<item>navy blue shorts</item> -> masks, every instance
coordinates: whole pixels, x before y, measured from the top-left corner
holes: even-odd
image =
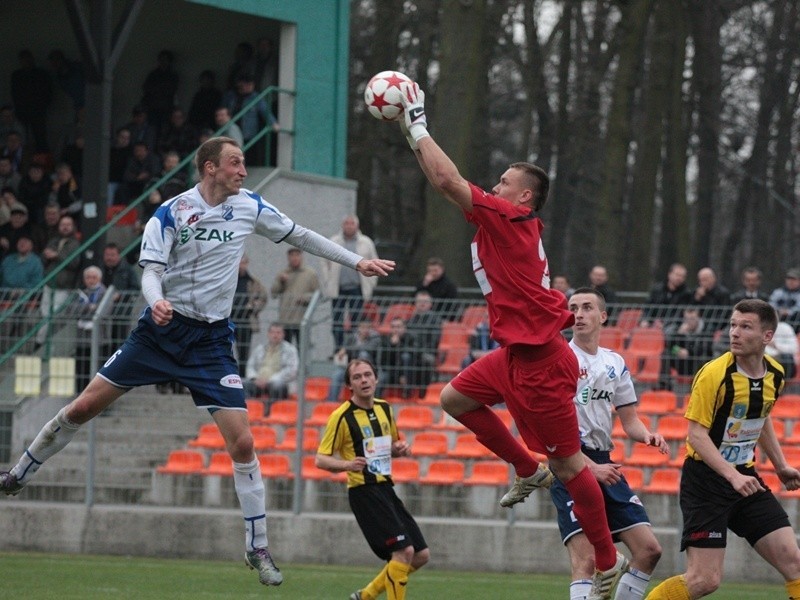
[[[599,484],[604,496],[606,513],[608,525],[615,542],[619,541],[618,534],[624,531],[640,525],[650,525],[649,518],[638,496],[632,491],[623,475],[622,479],[614,485]],[[550,489],[551,498],[557,510],[558,518],[558,524],[562,540],[565,544],[572,536],[583,531],[572,510],[573,501],[567,490],[561,481],[556,478]],[[583,449],[584,453],[592,459],[595,463],[602,464],[613,462],[610,458],[610,453]]]
[[[232,349],[234,340],[233,328],[227,319],[211,323],[195,320],[176,313],[170,323],[164,326],[157,326],[152,320],[150,308],[146,308],[137,325],[124,343],[105,363],[98,374],[114,386],[124,388],[163,383],[175,380],[189,388],[196,406],[213,411],[220,408],[246,409],[244,390]]]

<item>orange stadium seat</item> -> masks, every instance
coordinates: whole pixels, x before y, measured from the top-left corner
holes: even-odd
[[[667,415],[676,411],[677,399],[675,393],[669,390],[647,390],[641,393],[637,407],[638,412],[653,415]]]
[[[254,440],[254,445],[256,450],[266,450],[274,448],[277,442],[277,432],[271,426],[263,425],[254,425],[250,427]]]
[[[666,440],[685,440],[688,434],[688,420],[681,416],[673,415],[659,417],[656,429]]]
[[[226,452],[216,452],[211,455],[209,464],[207,468],[203,470],[203,475],[233,476],[233,465],[230,455]]]
[[[169,453],[166,464],[156,468],[158,473],[167,474],[185,474],[200,473],[204,467],[204,457],[201,452],[190,450],[176,450]]]
[[[424,396],[419,401],[419,403],[428,406],[436,407],[440,406],[440,398],[441,392],[447,384],[447,382],[430,382],[427,387]]]
[[[624,331],[630,331],[639,325],[642,315],[642,308],[629,308],[621,310],[616,319],[616,326],[620,328]]]
[[[304,425],[311,427],[321,427],[326,425],[331,414],[341,405],[335,402],[323,402],[318,404],[314,405],[310,416],[305,420]]]
[[[641,491],[644,486],[644,471],[640,468],[625,466],[622,471],[631,489],[637,491]]]
[[[448,446],[448,437],[446,433],[438,432],[421,432],[414,435],[411,445],[412,454],[416,456],[443,456],[447,454]]]
[[[263,477],[270,478],[292,478],[291,465],[290,459],[287,455],[279,454],[263,454],[258,456],[260,465],[260,470]]]
[[[451,348],[469,348],[469,332],[462,323],[454,321],[444,321],[441,326],[441,333],[438,346],[439,351],[445,351]]]
[[[658,448],[651,446],[646,446],[637,442],[633,447],[625,462],[630,465],[641,467],[655,467],[666,466],[670,458],[670,453],[662,454]]]
[[[302,431],[303,438],[302,443],[302,447],[305,452],[315,452],[319,445],[319,429],[312,427],[304,427]],[[296,427],[288,427],[285,432],[283,440],[275,446],[275,450],[286,451],[294,451],[297,447],[297,439],[298,431]]]
[[[251,423],[255,423],[263,419],[264,413],[264,405],[261,401],[253,399],[247,399],[246,403],[248,418]]]
[[[673,468],[661,468],[653,471],[649,483],[643,487],[643,491],[647,493],[670,494],[678,494],[679,490],[681,470]]]
[[[796,421],[800,420],[800,395],[788,393],[780,396],[771,413],[773,419],[776,417],[787,419],[791,419]]]
[[[624,430],[620,418],[614,413],[613,423],[612,428],[612,437],[617,438],[621,438],[623,439],[627,437],[627,435]],[[638,414],[639,418],[644,425],[648,430],[651,430],[651,420],[649,416],[645,414]]]
[[[464,359],[469,353],[469,347],[453,347],[448,349],[444,353],[444,359],[442,363],[438,365],[436,369],[438,373],[450,376],[453,376],[459,373],[462,369],[462,363]]]
[[[477,440],[474,434],[470,432],[457,435],[454,446],[447,452],[447,456],[454,458],[470,459],[493,458],[496,457],[492,452]]]
[[[429,466],[427,474],[420,479],[421,483],[429,485],[450,485],[464,482],[465,468],[463,461],[444,459],[446,460],[433,461]]]
[[[330,378],[326,377],[307,377],[305,383],[305,399],[308,401],[327,401],[330,388]]]
[[[390,305],[387,309],[381,322],[377,329],[380,334],[387,335],[390,333],[390,324],[392,320],[399,317],[404,321],[407,321],[413,313],[414,309],[414,304],[408,303],[396,303]]]
[[[412,458],[404,457],[392,459],[392,480],[397,483],[405,483],[418,481],[420,476],[420,466],[418,461]]]
[[[225,441],[220,431],[215,423],[208,423],[201,425],[196,438],[188,442],[189,447],[196,447],[218,449],[225,448]]]
[[[509,474],[509,467],[504,461],[482,461],[474,463],[470,476],[463,482],[468,485],[479,485],[504,486],[508,485],[510,481]]]
[[[398,409],[396,417],[396,422],[398,429],[405,430],[428,429],[433,425],[434,419],[433,410],[427,406],[403,406]]]
[[[269,416],[264,418],[262,422],[269,424],[295,425],[297,421],[298,409],[298,403],[294,400],[279,400],[272,404]]]
[[[324,480],[345,481],[347,477],[346,472],[332,473],[323,469],[316,467],[314,455],[308,455],[303,457],[301,465],[301,476],[303,479],[314,480]]]
[[[600,332],[599,345],[615,352],[620,352],[624,347],[627,335],[627,332],[620,327],[616,326],[606,326],[601,328]]]

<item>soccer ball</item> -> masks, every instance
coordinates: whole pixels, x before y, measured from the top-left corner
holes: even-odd
[[[380,120],[389,121],[397,121],[402,115],[404,110],[401,100],[402,92],[400,86],[403,82],[411,84],[412,80],[402,73],[395,71],[382,71],[371,78],[367,84],[364,93],[364,100],[371,115]]]

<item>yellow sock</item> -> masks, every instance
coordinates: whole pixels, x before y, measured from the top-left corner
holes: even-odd
[[[789,600],[800,600],[800,579],[785,582],[785,585],[787,592]]]
[[[646,600],[691,600],[686,582],[683,575],[678,575],[664,581],[651,591],[646,598]]]
[[[376,600],[379,595],[385,590],[386,586],[385,581],[388,568],[388,562],[377,576],[363,589],[361,591],[361,596],[362,600]]]
[[[386,575],[386,590],[388,600],[405,600],[405,595],[408,579],[410,569],[410,565],[393,560],[388,563]]]

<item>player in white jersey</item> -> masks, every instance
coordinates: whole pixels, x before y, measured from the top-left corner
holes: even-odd
[[[245,238],[253,232],[278,243],[284,241],[311,253],[347,266],[366,276],[386,275],[395,268],[393,260],[365,259],[295,223],[255,193],[240,189],[247,174],[240,145],[230,138],[211,138],[198,149],[196,163],[201,179],[194,188],[162,204],[146,225],[139,261],[143,267],[142,290],[148,306],[127,341],[109,359],[81,394],[46,424],[10,471],[0,472],[0,491],[12,496],[20,492],[44,462],[66,446],[81,425],[91,420],[132,387],[176,380],[189,388],[196,406],[208,409],[222,434],[234,466],[234,484],[245,521],[246,564],[257,571],[262,584],[279,586],[283,579],[268,550],[264,487],[250,429],[243,388],[233,353],[233,328],[229,320]]]
[[[612,407],[616,410],[627,436],[634,441],[657,447],[665,454],[669,449],[661,434],[649,431],[638,417],[636,409],[637,399],[631,377],[623,359],[619,354],[599,346],[600,330],[607,317],[603,295],[592,288],[578,288],[568,300],[568,306],[576,318],[570,345],[579,362],[579,378],[574,402],[578,416],[582,450],[588,466],[600,484],[604,495],[608,525],[616,541],[621,541],[631,550],[630,568],[622,576],[616,588],[615,600],[642,600],[651,575],[661,555],[661,548],[651,529],[648,517],[637,495],[630,489],[620,465],[611,461],[612,437]],[[594,571],[594,552],[572,512],[572,500],[561,482],[556,480],[549,491],[557,509],[560,533],[570,556],[572,575],[569,600],[583,600],[588,596]]]

